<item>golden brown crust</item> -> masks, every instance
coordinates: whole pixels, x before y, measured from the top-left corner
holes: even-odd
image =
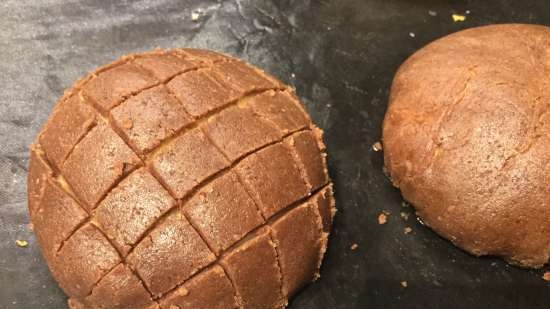
[[[476,255],[496,255],[504,257],[513,263],[528,267],[539,267],[550,261],[550,209],[548,180],[550,180],[550,145],[548,124],[550,103],[550,28],[531,25],[495,25],[462,31],[433,42],[410,57],[399,70],[394,80],[383,132],[385,165],[395,185],[400,188],[405,198],[412,203],[425,223],[462,248]]]
[[[274,78],[247,64],[225,55],[203,50],[179,49],[170,51],[160,50],[128,56],[102,67],[76,83],[64,96],[40,135],[39,144],[33,148],[29,174],[29,207],[48,263],[55,277],[71,298],[70,308],[87,309],[152,309],[164,306],[223,308],[249,307],[260,303],[277,308],[284,306],[288,295],[282,296],[283,275],[274,242],[278,240],[266,226],[301,205],[313,205],[315,192],[325,190],[328,179],[321,136],[293,92]],[[262,279],[263,291],[257,292],[247,278],[265,267],[269,275]],[[308,265],[317,272],[326,244],[326,232],[319,234],[320,254],[316,259],[306,258]],[[249,248],[257,248],[259,254],[243,255]],[[315,225],[319,230],[324,222],[319,214]],[[271,187],[262,186],[262,179],[270,181]],[[244,267],[248,275],[235,272]],[[295,146],[290,140],[305,140]],[[248,165],[246,173],[241,172]]]

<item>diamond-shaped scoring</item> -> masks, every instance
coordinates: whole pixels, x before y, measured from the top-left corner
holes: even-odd
[[[270,123],[261,118],[256,114],[247,106],[232,106],[222,111],[208,120],[205,131],[211,139],[232,162],[240,157],[249,153],[262,146],[282,138],[282,133]]]
[[[283,283],[283,290],[286,297],[291,296],[306,284],[314,280],[318,277],[318,262],[323,250],[322,236],[322,224],[321,219],[317,212],[316,206],[306,202],[285,214],[270,225],[277,250],[282,273]]]
[[[277,212],[304,197],[310,192],[301,174],[301,172],[290,150],[285,143],[277,143],[261,150],[247,157],[237,164],[235,171],[249,188],[252,195],[263,214],[265,218],[269,218]]]
[[[153,152],[154,155],[146,160],[150,163],[155,175],[162,181],[163,185],[169,189],[173,195],[175,195],[179,198],[185,197],[187,193],[195,188],[205,180],[214,174],[224,169],[229,166],[229,162],[227,162],[215,147],[209,142],[207,138],[205,140],[198,128],[189,132],[185,132],[185,133],[171,140],[165,145],[160,146],[159,149],[155,149]],[[202,263],[194,270],[190,271],[191,275],[180,276],[177,272],[181,270],[181,266],[175,271],[166,272],[171,274],[176,273],[176,280],[171,278],[165,274],[158,276],[161,278],[166,277],[175,282],[174,287],[185,282],[182,287],[177,289],[173,292],[179,291],[181,293],[185,293],[185,289],[183,289],[184,285],[190,287],[192,282],[194,284],[199,281],[195,279],[206,277],[205,274],[210,272],[214,267],[209,268],[205,270],[201,270],[207,265],[213,262],[214,256],[209,252],[208,248],[201,238],[202,235],[208,243],[218,254],[225,250],[234,243],[237,238],[241,238],[248,232],[263,222],[263,221],[256,208],[255,210],[254,208],[255,214],[250,216],[255,217],[260,217],[260,223],[254,223],[252,219],[250,226],[245,228],[241,226],[231,226],[231,228],[237,228],[238,231],[234,232],[224,232],[222,233],[214,228],[210,231],[213,236],[212,237],[213,241],[210,241],[205,229],[201,228],[192,218],[191,220],[196,228],[197,227],[201,234],[200,235],[196,233],[196,230],[191,225],[187,225],[189,233],[192,234],[193,231],[198,238],[195,245],[192,244],[188,246],[193,247],[193,250],[201,247],[210,254],[210,258],[205,258],[206,262]],[[245,97],[245,100],[239,102],[239,108],[246,106],[248,111],[253,110],[254,116],[269,124],[272,128],[275,127],[275,131],[286,133],[291,132],[302,129],[305,127],[310,125],[308,118],[305,116],[305,122],[304,118],[299,116],[300,109],[294,110],[296,106],[291,104],[285,104],[289,102],[288,98],[279,97],[278,94],[283,92],[280,91],[267,91],[265,94],[273,92],[276,94],[272,96],[276,98],[270,101],[269,101],[271,97],[264,97],[255,101],[248,101],[248,97]],[[230,99],[217,107],[209,107],[208,112],[230,103],[236,103],[238,96],[242,96],[244,93],[252,91],[260,91],[267,83],[271,83],[277,86],[271,86],[271,88],[278,87],[280,86],[269,77],[264,75],[257,70],[253,69],[249,67],[245,67],[243,72],[249,69],[253,70],[252,74],[257,74],[259,75],[249,80],[241,83],[238,79],[236,83],[232,81],[232,79],[227,76],[222,78],[218,75],[209,73],[213,80],[215,80],[218,84],[231,83],[233,84],[231,86],[227,85],[227,87],[225,95],[229,94],[235,97]],[[160,247],[156,245],[173,236],[173,230],[170,230],[172,226],[172,223],[168,224],[168,230],[160,231],[162,229],[159,227],[165,225],[166,220],[161,220],[161,223],[151,223],[154,227],[153,232],[149,235],[141,242],[136,247],[134,251],[128,258],[129,262],[131,260],[130,264],[141,277],[142,275],[139,271],[147,272],[149,267],[141,265],[141,261],[140,260],[142,255],[138,256],[139,251],[144,254],[148,254],[152,255],[159,254],[157,249]],[[233,172],[229,171],[226,173],[221,174],[220,178],[216,178],[212,180],[212,182],[198,192],[205,193],[202,197],[204,198],[194,205],[199,209],[202,206],[206,206],[203,210],[199,210],[199,212],[204,211],[211,211],[212,216],[222,215],[224,219],[229,220],[233,218],[232,214],[225,214],[221,211],[218,211],[222,208],[214,209],[206,208],[208,203],[215,204],[217,206],[221,206],[227,199],[223,195],[225,194],[214,194],[219,191],[227,191],[234,190],[239,192],[243,189],[238,185],[238,179],[234,179],[231,177],[232,184],[227,183],[223,183],[220,181],[220,189],[213,189],[214,193],[204,189],[211,188],[219,180],[228,174],[232,174]],[[258,166],[262,168],[273,169],[279,170],[280,174],[286,176],[281,176],[281,178],[287,177],[291,180],[300,179],[300,177],[296,178],[297,177],[288,176],[290,170],[290,174],[292,174],[297,170],[302,172],[302,180],[307,179],[309,183],[309,178],[303,176],[307,176],[307,172],[303,172],[306,169],[300,157],[294,151],[294,157],[289,160],[290,156],[285,156],[289,154],[287,153],[280,157],[286,157],[288,162],[291,162],[290,167],[286,166],[281,169],[280,163],[264,162],[271,160],[274,154],[281,154],[288,151],[274,151],[273,153],[266,156],[262,156],[257,154],[251,155],[251,157],[256,156],[260,158],[257,163],[259,162]],[[307,191],[302,197],[301,195],[303,194],[297,191],[301,191],[299,188],[294,192],[289,193],[283,200],[292,200],[292,202],[284,202],[278,201],[279,205],[274,207],[280,207],[280,210],[268,209],[272,206],[267,205],[269,206],[265,209],[261,206],[269,203],[270,196],[268,196],[264,199],[260,196],[264,193],[261,192],[263,188],[261,184],[258,184],[262,181],[263,175],[256,175],[248,174],[245,181],[248,189],[252,188],[251,192],[256,200],[258,201],[262,210],[268,212],[273,211],[272,215],[278,212],[283,208],[291,204],[297,200],[307,195]],[[190,57],[192,61],[196,64],[200,62],[195,60],[202,58],[203,65],[207,63],[211,65],[215,62],[224,61],[225,56],[219,58],[213,54],[213,55],[197,53],[202,56],[196,56]],[[228,260],[229,256],[233,256],[236,261],[237,259],[235,256],[240,255],[244,255],[243,251],[246,251],[248,246],[252,247],[257,245],[249,245],[255,242],[253,237],[253,239],[249,239],[238,247],[232,250],[230,254],[226,254],[222,255]],[[190,160],[184,159],[179,159],[181,161],[177,163],[179,154],[174,153],[177,152],[183,153],[184,152],[191,153],[197,150],[194,148],[202,148],[196,145],[205,145],[204,149],[200,150],[200,155],[198,156],[198,160],[194,159]],[[196,139],[192,142],[183,142],[178,146],[182,146],[181,144],[187,144],[186,146],[180,147],[177,149],[175,141],[191,133],[199,132],[198,138],[190,138],[192,139]],[[215,167],[209,167],[201,166],[202,163],[201,160],[206,160],[203,158],[208,158],[209,155],[212,155],[215,159],[219,159],[217,164],[215,164]],[[187,177],[191,180],[191,184],[188,189],[184,186],[182,191],[183,193],[174,193],[179,189],[173,189],[179,186],[178,182]],[[195,304],[194,297],[199,297],[200,302],[207,301],[207,298],[201,298],[203,294],[199,295],[196,292],[191,298],[187,297],[183,297],[186,299],[182,304],[185,306],[189,306],[189,304]],[[165,176],[169,178],[173,175],[166,176],[169,174],[173,173],[180,174],[175,178],[180,178],[175,182],[171,188],[163,177],[162,172],[169,172],[163,176]],[[116,268],[120,273],[125,275],[115,276],[112,278],[118,278],[118,280],[124,281],[124,276],[128,277],[132,277],[125,271],[130,269],[125,268],[124,265],[120,265]],[[246,210],[241,211],[237,209],[236,213],[244,214],[253,211],[248,207],[251,200],[247,195],[248,200],[244,202],[235,202],[237,206],[246,205]],[[216,245],[214,245],[217,241],[215,236],[217,232],[219,236],[220,235],[227,236],[230,234],[234,235],[233,240],[225,240],[222,236],[219,241],[219,248],[216,248]],[[156,214],[153,215],[154,219],[151,219],[148,217],[140,221],[140,216],[129,218],[139,221],[137,224],[142,224],[146,221],[150,220],[154,221],[158,219],[162,214],[160,216]],[[199,162],[197,169],[194,166],[189,169],[179,166],[182,161],[187,162],[190,161],[194,163]],[[131,164],[123,164],[123,167],[128,167],[122,170],[124,170],[122,177],[126,175],[130,171],[135,167]],[[126,195],[120,193],[119,199],[120,201],[130,199],[131,193],[130,195],[127,191]],[[97,284],[98,288],[102,283],[104,279],[106,283],[109,282],[111,273],[109,273]],[[152,283],[154,286],[155,278],[148,278],[150,279],[144,278],[144,281],[147,286],[151,286],[148,282],[154,282]],[[287,148],[291,146],[287,139],[284,143],[279,143],[274,146],[280,145]],[[286,117],[280,113],[285,114],[288,107],[292,112],[292,116]],[[197,291],[207,289],[205,288],[211,287],[206,279],[204,284],[208,286],[196,289]],[[158,138],[159,141],[164,140],[168,137],[172,135],[174,131],[169,130],[170,132],[166,137],[162,137]],[[160,71],[159,72],[153,73],[159,80],[162,79],[161,74],[165,74]],[[116,131],[120,133],[122,127],[123,121],[116,124],[118,127]],[[191,277],[198,270],[205,272],[192,277],[190,281],[184,282]],[[108,191],[118,180],[122,178],[117,176],[115,181],[111,183],[107,189]],[[266,187],[273,184],[278,184],[282,182],[279,180],[274,181],[270,179],[269,181],[270,183]],[[112,279],[109,284],[105,284],[105,287],[108,289],[110,284],[115,284],[117,279]],[[262,231],[267,230],[263,227],[257,234],[259,240],[260,236],[264,235]],[[100,73],[100,76],[112,70],[117,67],[114,67],[109,69],[105,69],[104,72]],[[219,272],[217,273],[221,279],[223,270],[223,269],[219,268]],[[164,120],[158,120],[157,124],[158,123],[162,125],[168,121]],[[266,142],[258,143],[258,145],[262,146],[273,141],[272,139],[270,142]],[[163,255],[163,256],[170,255],[169,250],[163,253],[159,253]],[[251,300],[245,302],[253,303],[256,301],[252,295]],[[274,305],[277,307],[281,306],[281,304],[285,302],[280,298],[280,304]],[[159,65],[161,70],[170,69],[168,66],[162,68],[162,65]],[[149,150],[158,146],[159,142],[156,142],[155,145],[148,149]],[[279,269],[279,289],[281,284],[280,271]],[[147,73],[150,74],[154,69],[149,68],[145,71],[151,71]],[[164,155],[166,156],[163,158],[168,160],[157,160]],[[145,68],[145,66],[139,63],[139,68]],[[171,214],[165,219],[168,220],[172,217],[173,214]],[[269,241],[270,246],[274,249],[274,244]],[[164,284],[164,282],[158,282],[161,280],[157,280],[158,285]],[[125,182],[126,178],[117,186],[121,187],[121,184]],[[138,192],[139,189],[133,187],[134,191],[133,192]],[[119,218],[114,213],[119,210],[115,210],[112,216]],[[192,252],[191,254],[186,254],[186,256],[195,256]],[[137,96],[141,95],[142,90],[139,90]],[[196,199],[199,193],[198,193],[191,199]],[[185,213],[191,218],[191,212]],[[264,95],[264,93],[260,94],[255,97],[260,97]],[[258,148],[255,145],[250,151]],[[229,297],[229,293],[225,293],[225,297]],[[185,51],[182,51],[182,54],[189,54]],[[222,290],[221,285],[218,289],[217,287],[216,290]],[[237,92],[232,89],[237,88],[239,91]],[[210,146],[213,146],[212,151],[209,150]],[[320,197],[319,201],[324,201],[327,199],[321,199]],[[100,225],[97,221],[91,221],[99,225]],[[184,220],[186,219],[182,216],[178,216]],[[275,268],[279,267],[275,264],[277,263],[273,264]],[[189,72],[182,75],[194,73],[192,72]],[[133,191],[128,188],[126,188],[129,192]],[[116,242],[113,237],[113,243],[117,244]],[[220,72],[220,69],[214,69],[218,72]],[[264,103],[264,99],[270,103]],[[278,140],[281,136],[281,134],[278,134]],[[111,194],[109,194],[105,200],[107,200]],[[93,212],[99,212],[99,208]],[[157,238],[155,242],[153,239],[156,236]],[[269,301],[264,299],[258,301]],[[157,296],[163,293],[156,293]],[[174,73],[168,73],[164,72],[168,75]],[[175,129],[175,131],[182,129],[180,127],[179,129]],[[197,142],[199,139],[203,143]],[[139,149],[133,145],[134,149]],[[275,161],[280,160],[275,157]],[[248,219],[248,214],[244,216]],[[179,237],[187,239],[189,237]],[[98,296],[98,301],[102,296]],[[132,95],[137,92],[131,92]],[[118,268],[122,269],[124,268],[124,271],[118,269]],[[273,146],[271,146],[266,149],[272,148]],[[68,181],[73,185],[71,180]],[[286,204],[286,206],[281,206],[280,205]],[[139,265],[143,266],[138,269]],[[222,304],[227,301],[223,300]],[[163,112],[163,116],[167,116]],[[178,121],[174,120],[174,124]],[[136,125],[132,122],[132,126]],[[125,140],[129,141],[129,137]],[[213,201],[221,201],[219,203]],[[221,227],[225,228],[228,226],[223,226]],[[217,62],[216,66],[220,65]],[[222,64],[221,68],[225,67]],[[127,121],[126,123],[128,127],[129,126]],[[236,187],[231,187],[233,184]],[[166,260],[161,263],[166,263]],[[202,72],[202,69],[199,71],[197,72]],[[324,207],[318,206],[322,209]],[[205,222],[202,224],[206,226]],[[179,226],[177,229],[181,230]],[[159,264],[160,269],[162,265]],[[224,279],[228,282],[227,278]],[[277,101],[281,101],[278,104]],[[218,148],[221,148],[218,144]],[[247,154],[247,151],[243,152]],[[189,174],[188,171],[192,171]],[[132,175],[128,176],[132,178]],[[298,187],[302,187],[299,184]],[[186,262],[185,265],[189,265]],[[138,278],[134,276],[136,280]],[[186,279],[180,279],[184,277]],[[245,290],[248,287],[244,287]],[[126,297],[123,294],[122,297]],[[137,295],[136,298],[140,298]],[[121,303],[125,303],[122,300]],[[221,304],[219,302],[215,304]],[[209,304],[208,307],[212,307]],[[243,234],[240,236],[236,235]],[[143,244],[150,243],[147,245]],[[234,269],[236,272],[237,268]],[[134,59],[130,61],[135,61]],[[120,101],[116,103],[117,105]],[[296,197],[300,195],[301,197]],[[108,234],[110,232],[106,231]],[[146,92],[147,90],[142,91]],[[266,234],[269,236],[269,233]],[[225,274],[222,275],[225,277]],[[178,237],[176,234],[176,238]],[[226,238],[230,239],[230,237]],[[201,245],[197,245],[200,243]],[[193,267],[197,264],[193,265]],[[172,293],[168,295],[172,295]],[[121,97],[124,98],[125,96]],[[231,110],[232,108],[228,109]],[[284,92],[287,95],[286,92]],[[248,142],[248,140],[245,141]],[[104,193],[107,194],[107,192]],[[241,197],[238,198],[241,199]],[[178,250],[178,248],[175,249]],[[276,259],[276,253],[275,256]]]
[[[269,90],[259,94],[245,98],[242,103],[251,107],[255,113],[268,120],[274,124],[283,134],[285,134],[309,127],[311,123],[308,116],[298,102],[286,91]]]
[[[49,120],[45,126],[39,137],[40,144],[45,152],[48,159],[58,168],[60,168],[65,158],[77,142],[88,132],[90,128],[95,122],[96,114],[92,107],[81,102],[78,94],[74,94],[58,104]]]
[[[155,148],[165,139],[171,136],[177,131],[190,124],[193,120],[187,113],[183,107],[168,91],[164,85],[160,85],[149,89],[145,90],[123,102],[111,111],[111,116],[114,123],[121,132],[132,147],[143,154]]]
[[[139,158],[109,126],[105,122],[100,122],[97,126],[92,129],[75,147],[63,165],[61,170],[63,174],[68,181],[78,198],[85,203],[85,207],[90,211],[94,208],[99,201],[117,181],[135,168],[140,162]]]
[[[234,289],[230,281],[227,277],[223,269],[216,265],[203,271],[187,281],[186,283],[169,294],[160,301],[160,305],[162,309],[172,309],[176,308],[183,309],[196,309],[200,308],[217,309],[235,309],[239,307],[237,301]]]
[[[220,79],[224,81],[239,92],[241,96],[252,91],[257,91],[277,88],[281,87],[281,84],[258,69],[256,69],[241,61],[232,61],[230,62],[224,62],[216,63],[212,70],[218,75]]]
[[[178,57],[175,53],[165,51],[142,55],[134,60],[134,63],[150,72],[159,80],[164,82],[178,74],[197,68],[197,64]]]
[[[99,205],[94,212],[94,221],[105,233],[110,238],[121,254],[126,255],[147,229],[156,222],[159,218],[177,203],[170,195],[158,182],[152,175],[143,168],[141,168],[128,176],[109,192]]]
[[[336,213],[335,201],[334,196],[332,183],[324,188],[318,193],[313,197],[312,204],[318,206],[318,211],[321,217],[323,226],[323,231],[328,234],[332,228],[333,219]]]
[[[85,298],[84,303],[93,308],[126,309],[152,309],[156,308],[151,296],[140,281],[127,266],[121,263],[119,264],[99,281],[93,289],[91,294]]]
[[[171,80],[167,85],[170,90],[181,102],[189,113],[195,117],[200,117],[207,113],[224,106],[238,99],[240,94],[228,84],[221,79],[209,69],[200,69],[202,70],[193,71],[180,75]]]
[[[233,172],[230,171],[217,178],[197,192],[183,207],[183,209],[189,219],[205,239],[217,255],[239,240],[246,234],[264,222],[253,201],[249,196],[240,183],[237,177]]]
[[[151,164],[154,172],[177,199],[184,197],[191,190],[207,178],[212,175],[227,167],[229,163],[224,157],[199,129],[196,128],[177,137],[168,144],[163,147],[152,159]]]
[[[225,61],[235,61],[234,59],[224,54],[207,50],[188,48],[183,49],[178,49],[175,51],[181,53],[188,59],[195,62],[198,61],[211,65],[216,62]]]
[[[277,260],[277,255],[267,227],[263,227],[252,238],[231,251],[219,261],[224,268],[234,284],[238,296],[241,298],[243,309],[272,308],[280,308],[284,307],[285,303],[281,290],[281,275]]]
[[[310,191],[314,191],[324,185],[329,181],[328,172],[326,168],[325,153],[323,153],[318,141],[320,137],[316,137],[314,131],[308,130],[294,134],[285,139],[285,142],[294,153],[296,160],[300,165],[305,175],[305,178],[310,189]]]
[[[28,204],[31,220],[34,220],[34,216],[39,207],[42,193],[47,180],[47,179],[53,175],[53,171],[45,160],[43,152],[39,145],[33,145],[31,148],[31,152],[29,162],[29,169],[27,182],[28,184]]]
[[[192,275],[214,261],[215,256],[179,210],[170,213],[160,224],[155,227],[147,237],[143,239],[127,257],[127,261],[144,281],[150,291],[156,296],[160,296],[186,280]]]
[[[62,288],[69,296],[82,299],[92,291],[92,287],[106,274],[115,266],[120,262],[120,258],[116,250],[102,234],[97,228],[90,224],[85,224],[68,239],[60,250],[56,259],[52,264],[52,272]]]
[[[45,256],[51,263],[63,241],[69,237],[75,228],[85,220],[88,216],[87,212],[79,206],[77,202],[63,190],[51,179],[47,179],[45,185],[40,207],[33,218],[33,223],[36,228],[36,234]]]
[[[143,89],[153,86],[157,82],[155,78],[151,77],[147,71],[133,64],[127,63],[123,63],[108,69],[100,73],[85,84],[83,88],[83,93],[85,97],[93,102],[101,112],[106,113],[113,107],[126,97],[136,93]]]

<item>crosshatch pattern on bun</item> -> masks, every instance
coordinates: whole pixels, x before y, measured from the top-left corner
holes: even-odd
[[[332,184],[328,175],[322,133],[313,123],[292,89],[259,69],[226,55],[198,49],[175,49],[130,55],[99,69],[76,83],[61,99],[32,147],[28,182],[29,210],[38,240],[50,270],[68,296],[70,308],[91,309],[284,308],[293,294],[318,277],[335,211]]]
[[[433,42],[410,57],[399,70],[394,80],[383,130],[385,165],[395,185],[401,189],[403,196],[415,206],[417,213],[428,226],[460,247],[476,255],[493,255],[502,257],[512,263],[527,267],[540,267],[550,261],[550,99],[550,28],[543,26],[510,24],[480,27],[458,32]]]

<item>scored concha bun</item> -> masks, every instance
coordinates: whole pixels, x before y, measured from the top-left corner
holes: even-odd
[[[322,133],[312,122],[292,89],[260,70],[229,56],[203,50],[177,49],[168,51],[161,50],[127,56],[92,73],[69,89],[54,109],[31,151],[28,185],[30,214],[38,240],[54,277],[70,298],[69,305],[75,309],[207,308],[211,309],[258,308],[274,309],[285,307],[289,298],[306,284],[317,278],[335,211],[331,182],[327,173]]]
[[[449,35],[432,43],[418,51],[403,64],[395,76],[383,130],[385,165],[395,185],[399,187],[405,199],[413,204],[419,217],[434,230],[460,247],[476,255],[492,255],[501,256],[512,263],[527,267],[539,267],[549,262],[550,256],[550,28],[544,26],[509,24],[474,28]]]

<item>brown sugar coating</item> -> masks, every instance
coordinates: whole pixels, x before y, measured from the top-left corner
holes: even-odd
[[[401,189],[403,196],[415,206],[418,214],[428,226],[460,247],[476,255],[494,255],[503,257],[512,263],[527,267],[540,267],[550,261],[550,188],[548,184],[550,177],[550,125],[550,83],[548,78],[550,70],[550,27],[512,24],[482,27],[459,32],[433,42],[410,57],[399,70],[394,80],[383,133],[385,165],[395,185]]]
[[[72,309],[184,309],[188,308],[237,309],[282,309],[298,289],[317,278],[335,210],[332,186],[328,175],[321,132],[311,121],[293,90],[257,68],[226,55],[204,50],[178,49],[168,51],[162,50],[127,56],[92,73],[78,82],[64,94],[31,150],[28,180],[29,211],[47,263],[57,281],[70,298],[69,305]]]

